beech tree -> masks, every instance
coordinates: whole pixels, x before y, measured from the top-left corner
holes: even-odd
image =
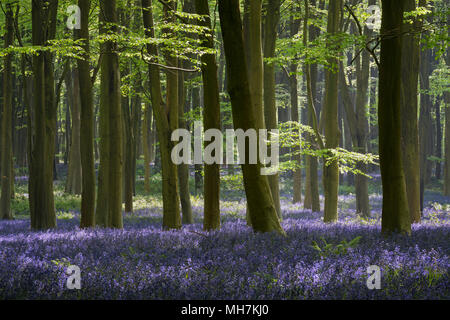
[[[314,212],[320,212],[320,204],[318,180],[318,159],[315,157],[306,155],[306,176],[305,187],[304,208],[310,209]],[[307,107],[305,123],[314,128],[317,135],[320,133],[319,125],[317,120],[318,116],[315,106],[317,70],[317,65],[308,65],[306,62],[303,67],[306,81]],[[311,34],[308,32],[309,12],[309,4],[308,0],[304,0],[305,8],[305,12],[303,26],[303,44],[306,48],[308,44],[308,39],[313,40],[316,35],[315,33]],[[324,147],[322,146],[318,146],[317,141],[317,137],[313,137],[310,135],[306,136],[312,146]]]
[[[178,126],[171,122],[178,121],[178,107],[176,102],[174,102],[177,108],[176,111],[173,106],[170,112],[166,109],[162,99],[161,86],[160,68],[157,64],[149,63],[150,92],[151,96],[152,108],[156,123],[160,145],[162,172],[162,178],[163,184],[162,188],[163,200],[163,228],[168,229],[177,229],[181,227],[181,221],[179,203],[180,205],[178,186],[178,178],[177,167],[171,160],[171,151],[174,145],[171,139],[172,130]],[[151,0],[142,0],[143,21],[146,37],[155,37],[153,18],[152,4]],[[158,50],[155,44],[147,44],[147,53],[151,56],[158,57]],[[174,79],[171,81],[178,81]]]
[[[298,63],[295,61],[290,64],[289,69],[290,74],[289,77],[290,92],[291,114],[291,121],[296,122],[300,122],[298,90],[298,78],[297,74],[298,70]],[[302,200],[302,172],[301,168],[295,168],[293,172],[293,203],[300,203]],[[290,29],[290,36],[293,37],[297,35],[299,31],[300,25],[300,19],[292,17],[291,16],[289,25]],[[293,148],[293,152],[299,154],[294,154],[293,157],[299,167],[301,164],[300,146]],[[306,168],[307,174],[308,176],[308,168]],[[306,196],[306,190],[305,192],[305,198]]]
[[[443,192],[445,196],[450,196],[450,92],[446,91],[444,94],[445,112],[445,151],[444,174],[444,183]],[[448,46],[445,55],[446,66],[450,66],[450,49]],[[450,21],[450,17],[447,17],[447,25],[450,26]],[[450,27],[448,29],[450,34]]]
[[[80,19],[81,21],[80,29],[76,31],[77,38],[83,40],[82,47],[84,49],[83,58],[77,60],[79,86],[80,90],[80,102],[81,110],[80,137],[82,142],[80,146],[81,161],[82,167],[82,190],[81,213],[81,221],[80,225],[82,228],[95,226],[95,197],[96,193],[95,186],[94,141],[94,118],[93,95],[93,85],[91,80],[90,67],[90,50],[89,15],[91,4],[91,0],[79,0],[78,3],[81,13]]]
[[[336,148],[339,143],[338,110],[338,70],[339,66],[338,61],[338,57],[333,57],[328,59],[329,67],[337,68],[337,71],[329,68],[325,71],[325,97],[323,113],[325,118],[324,123],[324,127],[326,142],[325,147],[329,149]],[[325,163],[323,170],[323,179],[325,200],[324,207],[324,222],[332,222],[336,221],[338,217],[337,206],[338,200],[339,172],[338,163],[334,161],[330,163]],[[337,0],[329,3],[327,31],[330,37],[336,36],[339,31],[342,7],[342,1]],[[336,39],[330,39],[330,43],[336,45]]]
[[[214,53],[207,53],[202,56],[202,66],[204,102],[204,109],[203,114],[204,124],[204,130],[215,129],[220,129],[220,108],[219,85],[217,75],[217,65]],[[207,164],[205,167],[204,190],[204,230],[218,229],[220,226],[220,168],[218,164]],[[199,24],[211,30],[209,33],[206,33],[201,37],[204,48],[214,49],[214,35],[212,30],[211,21],[209,14],[208,0],[195,0],[197,14],[202,15],[203,19]],[[205,148],[209,143],[205,142]]]
[[[276,101],[276,93],[275,66],[270,62],[264,60],[263,89],[265,123],[267,131],[278,129],[278,115]],[[264,22],[264,59],[270,59],[275,57],[275,51],[277,36],[277,30],[280,17],[280,10],[281,2],[277,0],[267,2],[269,3],[265,6],[266,14]],[[280,202],[279,179],[278,173],[268,176],[268,178],[272,195],[279,219],[283,218],[282,217]]]
[[[258,121],[252,103],[252,96],[250,92],[250,86],[247,74],[247,67],[245,58],[242,25],[238,0],[219,0],[219,12],[227,66],[228,82],[228,91],[230,95],[232,106],[233,121],[235,129],[241,129],[245,131],[249,129],[259,129]],[[260,163],[256,164],[241,164],[242,168],[250,221],[253,228],[256,232],[265,232],[276,231],[279,233],[284,234],[279,221],[274,203],[272,198],[268,181],[266,176],[262,176],[260,171],[261,167]],[[248,143],[245,151],[248,155]]]
[[[68,163],[68,175],[66,181],[66,185],[65,192],[80,195],[82,191],[82,183],[81,150],[81,123],[80,102],[81,98],[78,68],[74,68],[72,71],[69,66],[69,72],[66,73],[66,83],[68,98],[67,100],[71,109],[72,128],[71,131],[71,140]]]
[[[405,34],[403,37],[402,52],[402,66],[401,97],[401,107],[402,121],[401,125],[402,131],[402,146],[403,164],[408,202],[409,210],[412,222],[420,222],[421,217],[420,198],[420,173],[419,150],[418,107],[418,80],[420,60],[420,54],[419,37],[413,31],[419,27],[419,22],[414,20],[414,24],[406,23],[403,26]],[[415,11],[416,7],[415,0],[405,0],[405,12]]]
[[[56,227],[56,218],[53,189],[54,159],[56,124],[56,109],[54,83],[54,68],[53,61],[54,55],[50,52],[41,50],[32,58],[34,81],[33,108],[34,124],[30,137],[31,150],[29,188],[29,199],[31,222],[32,229],[46,229]],[[48,41],[55,38],[57,20],[58,0],[32,0],[32,42],[34,46],[43,47],[48,46]]]
[[[1,136],[1,175],[0,219],[13,219],[11,208],[11,200],[13,192],[12,187],[12,181],[14,178],[13,172],[12,137],[12,115],[13,111],[12,98],[12,54],[7,54],[4,58],[3,75],[3,100],[2,117],[1,121],[2,127],[0,132]],[[14,39],[14,15],[11,3],[6,4],[6,11],[5,28],[6,32],[4,38],[6,49],[13,45]]]
[[[104,227],[123,228],[122,207],[122,174],[123,170],[122,165],[123,158],[122,131],[122,115],[121,102],[120,79],[119,59],[117,51],[117,43],[113,40],[107,39],[101,46],[102,58],[101,65],[100,112],[100,162],[98,182],[98,194],[96,212],[96,224]],[[100,0],[100,27],[101,33],[106,35],[110,32],[116,32],[118,20],[116,4],[116,0]]]
[[[411,221],[406,192],[401,143],[401,115],[401,81],[403,36],[402,35],[403,19],[405,0],[396,1],[382,0],[382,4],[381,49],[379,75],[379,102],[378,109],[379,131],[379,143],[380,165],[383,189],[382,224],[382,232],[387,233],[395,232],[406,233],[411,233]]]

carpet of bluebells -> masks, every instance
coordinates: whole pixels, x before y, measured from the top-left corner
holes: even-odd
[[[220,231],[206,233],[202,231],[201,219],[203,212],[199,199],[194,204],[195,224],[183,227],[181,231],[162,232],[161,208],[156,206],[152,209],[139,209],[133,214],[124,214],[124,230],[79,230],[79,212],[59,214],[58,229],[45,232],[30,232],[28,219],[20,218],[10,222],[0,222],[0,299],[400,299],[450,299],[449,259],[450,249],[450,215],[447,207],[434,206],[429,202],[421,224],[414,225],[411,237],[397,235],[386,238],[380,234],[380,196],[371,195],[372,219],[362,219],[354,214],[354,196],[340,196],[339,205],[339,223],[324,225],[321,214],[305,210],[284,200],[283,205],[283,225],[288,237],[271,234],[254,234],[245,222],[245,203],[234,201],[222,202],[222,227]],[[368,290],[366,283],[368,278],[367,267],[378,264],[382,273],[381,290]],[[68,276],[66,272],[69,265],[78,265],[81,270],[81,290],[68,290],[66,284]],[[445,204],[450,199],[441,199]]]

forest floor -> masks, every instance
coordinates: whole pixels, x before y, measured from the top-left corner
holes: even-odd
[[[230,196],[230,200],[221,202],[222,227],[220,231],[205,233],[202,229],[202,199],[192,197],[195,224],[183,227],[181,231],[162,232],[161,200],[153,196],[136,196],[134,214],[124,214],[124,230],[101,229],[79,230],[79,197],[64,194],[60,184],[56,189],[56,205],[58,213],[58,229],[45,232],[30,232],[27,213],[26,184],[19,184],[13,206],[16,213],[16,221],[0,222],[0,299],[414,299],[450,299],[450,199],[441,197],[437,193],[427,192],[427,204],[422,223],[413,226],[411,237],[397,235],[386,238],[380,234],[381,195],[371,194],[372,218],[363,219],[354,213],[355,197],[344,190],[339,200],[339,223],[323,224],[321,214],[302,209],[301,205],[290,204],[287,198],[282,200],[283,223],[287,238],[275,234],[256,234],[245,224],[245,201]],[[67,276],[66,271],[69,265],[79,266],[81,271],[81,290],[69,290],[66,286]],[[374,264],[381,268],[381,289],[369,290],[367,286],[367,268]]]

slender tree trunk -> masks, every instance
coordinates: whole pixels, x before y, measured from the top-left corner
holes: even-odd
[[[140,156],[140,143],[141,131],[140,133],[141,128],[142,110],[142,102],[140,92],[136,92],[138,93],[132,98],[132,103],[133,107],[132,112],[132,123],[134,140],[133,141],[133,146],[132,169],[132,187],[133,195],[136,196],[136,189],[137,167],[137,160]],[[141,87],[141,80],[139,79],[136,84],[136,86],[139,90]]]
[[[90,65],[89,61],[90,53],[89,30],[89,22],[90,0],[79,0],[78,2],[81,12],[81,28],[77,34],[77,39],[83,39],[82,47],[85,51],[82,59],[77,60],[79,76],[81,115],[80,137],[82,142],[80,147],[82,170],[82,189],[81,216],[80,228],[94,227],[95,223],[95,174],[94,151],[94,120],[93,95],[92,84],[90,74]]]
[[[357,137],[356,135],[357,148],[357,152],[364,154],[367,153],[369,126],[367,116],[368,112],[367,108],[368,104],[369,76],[370,72],[370,55],[367,50],[363,50],[361,54],[361,58],[357,58],[357,82],[356,105]],[[355,175],[355,182],[356,204],[356,211],[365,217],[370,217],[370,209],[368,189],[368,178],[363,175]],[[367,173],[368,169],[366,164],[360,161],[357,165],[357,169],[364,173]],[[371,39],[373,32],[366,26],[364,29],[364,35],[367,39]],[[373,0],[369,0],[369,5],[375,5],[377,1]]]
[[[266,61],[265,60],[263,78],[264,88],[264,112],[266,128],[268,131],[278,129],[278,114],[276,102],[276,92],[275,69],[274,64]],[[273,1],[269,1],[266,7],[266,13],[264,35],[264,58],[266,59],[275,58],[275,50],[277,35],[277,29],[280,18],[280,8],[281,4],[280,0],[275,0]],[[280,202],[279,175],[277,173],[272,175],[268,176],[269,183],[276,210],[279,218],[282,219],[282,215]],[[301,175],[300,177],[300,186],[301,184]]]
[[[70,88],[66,82],[66,89],[67,93],[66,98],[65,122],[64,124],[65,126],[65,133],[64,137],[65,141],[64,140],[65,145],[64,152],[64,164],[67,165],[69,161],[70,142],[71,140],[71,118],[70,105],[72,104],[71,100],[72,94],[69,94]]]
[[[420,173],[419,150],[418,107],[418,81],[420,57],[420,53],[419,40],[415,34],[407,34],[403,36],[402,53],[401,113],[402,115],[402,121],[401,125],[402,131],[402,144],[403,166],[404,171],[409,210],[412,222],[420,222],[421,215],[420,212]],[[415,0],[405,0],[405,12],[415,11]],[[405,23],[403,27],[405,31],[410,31],[419,24],[415,22],[415,26]]]
[[[69,88],[67,93],[71,95],[70,99],[72,108],[71,112],[72,124],[71,144],[69,154],[68,178],[67,178],[65,192],[72,194],[81,195],[82,189],[82,179],[81,156],[80,152],[81,148],[80,139],[81,130],[80,107],[80,97],[79,74],[76,68],[72,72],[68,72],[66,78],[66,83]]]
[[[161,159],[163,183],[162,189],[163,191],[163,229],[181,229],[180,202],[178,190],[178,179],[177,168],[173,163],[171,159],[171,152],[173,145],[171,139],[171,135],[173,124],[169,123],[168,115],[163,107],[163,103],[160,84],[161,84],[159,67],[155,65],[149,65],[149,69],[150,87],[153,112],[155,118],[159,141],[160,141],[159,147],[161,155]],[[143,14],[143,19],[146,35],[148,37],[155,37],[153,21],[152,4],[151,0],[142,0]],[[152,44],[147,45],[147,51],[149,55],[154,56],[158,55],[157,47]],[[178,107],[170,113],[170,119],[176,119],[178,122]],[[172,114],[176,111],[175,118]]]
[[[123,188],[123,197],[125,204],[125,213],[133,213],[133,179],[134,181],[133,167],[134,149],[135,139],[133,129],[133,123],[132,114],[133,102],[130,103],[130,99],[128,96],[124,97],[122,96],[122,104],[124,135],[124,142],[123,147],[125,152],[123,162],[124,160]],[[126,71],[127,74],[130,71]]]
[[[10,220],[14,218],[11,210],[11,200],[13,192],[12,188],[14,181],[13,171],[12,144],[12,115],[13,111],[12,98],[12,54],[5,54],[2,82],[3,84],[3,104],[1,136],[2,143],[1,144],[1,185],[0,208],[0,219],[5,219]],[[14,18],[11,4],[7,4],[6,8],[6,12],[5,28],[6,32],[4,36],[5,48],[8,48],[13,45],[14,39]]]
[[[299,122],[300,120],[299,114],[298,93],[298,81],[297,77],[298,67],[297,63],[293,62],[290,66],[289,70],[291,74],[289,78],[290,88],[291,114],[291,120],[294,122]],[[300,147],[292,149],[293,154],[294,152],[293,159],[299,167],[293,170],[293,203],[300,203],[302,199],[302,177]],[[298,34],[300,25],[300,20],[295,18],[291,17],[290,28],[290,36],[293,37]]]
[[[228,1],[219,1],[219,12],[228,72],[228,90],[230,94],[232,106],[233,120],[235,129],[241,129],[245,131],[249,129],[259,129],[258,120],[253,108],[252,99],[247,73],[247,68],[245,58],[241,19],[238,0],[230,0]],[[259,164],[243,164],[242,168],[249,212],[252,227],[257,232],[267,232],[276,231],[281,234],[285,234],[280,224],[270,191],[270,187],[267,178],[261,175],[262,166]],[[246,155],[249,149],[247,143]]]
[[[179,110],[178,101],[179,98],[178,93],[178,73],[171,71],[166,71],[166,105],[169,123],[170,133],[179,128],[178,119]],[[164,19],[165,23],[174,23],[176,18],[174,13],[177,9],[177,0],[170,0],[167,2],[171,9],[165,6],[164,7]],[[179,227],[181,222],[180,213],[176,216],[163,216],[163,224],[166,229],[169,229]],[[165,58],[166,64],[174,67],[178,66],[178,59],[174,58],[170,53],[166,53]],[[175,178],[176,180],[175,191],[179,200],[179,189],[177,168],[175,166]],[[172,36],[172,30],[168,29],[164,29],[163,31],[168,37]],[[169,148],[168,150],[169,154],[173,148]],[[179,207],[180,200],[176,203]]]
[[[33,56],[34,90],[34,124],[35,136],[33,140],[31,155],[29,190],[30,213],[31,219],[31,228],[37,230],[47,229],[56,227],[56,216],[54,204],[53,185],[53,180],[56,113],[54,97],[54,84],[53,55],[49,52],[41,52]],[[43,0],[32,0],[32,43],[36,46],[45,46],[47,41],[55,37],[56,29],[56,20],[58,4],[58,0],[50,0],[46,6]]]
[[[214,129],[220,130],[221,126],[220,119],[220,108],[219,85],[217,74],[217,66],[216,59],[214,54],[204,54],[202,57],[202,70],[204,93],[203,125],[205,130]],[[220,168],[219,164],[205,164],[204,202],[204,230],[212,230],[220,228]],[[197,14],[207,16],[201,23],[201,25],[210,29],[212,28],[209,16],[208,0],[195,0]],[[207,34],[202,34],[201,39],[204,47],[214,49],[214,38],[213,29]],[[205,142],[206,147],[212,142]]]
[[[411,219],[407,199],[405,179],[404,175],[401,142],[401,83],[402,31],[404,7],[405,1],[403,0],[393,2],[388,0],[382,0],[382,19],[381,34],[385,35],[381,42],[381,50],[379,88],[379,107],[378,111],[379,127],[379,146],[380,162],[383,190],[382,229],[382,233],[390,233],[394,232],[411,233]]]
[[[101,63],[100,112],[100,163],[98,185],[98,193],[96,213],[96,224],[104,227],[123,228],[122,207],[122,175],[123,171],[122,164],[123,159],[122,130],[122,118],[119,63],[119,59],[117,51],[117,44],[113,41],[106,41],[101,47],[101,51],[103,55]],[[100,0],[100,29],[102,34],[106,34],[110,31],[117,31],[115,26],[109,28],[108,23],[118,24],[118,20],[115,0]]]
[[[263,63],[262,38],[261,15],[262,17],[262,0],[252,0],[250,3],[250,22],[249,26],[250,36],[250,57],[249,74],[250,92],[252,96],[252,101],[257,119],[258,127],[261,129],[265,129],[263,95],[264,74]]]
[[[444,196],[450,196],[450,92],[446,91],[444,94],[445,119],[445,155],[444,170],[443,191]],[[448,48],[445,57],[446,65],[450,67],[450,48]],[[447,17],[448,25],[450,26],[450,21],[450,17]],[[450,33],[450,27],[449,28]]]
[[[446,91],[445,96],[445,155],[444,170],[443,193],[446,196],[450,196],[450,93]]]
[[[133,213],[133,207],[134,181],[135,176],[133,171],[135,154],[135,144],[133,112],[135,106],[133,103],[135,98],[129,93],[125,93],[121,98],[121,103],[123,118],[123,151],[124,149],[123,158],[123,201],[125,204],[125,213]],[[132,15],[126,10],[121,8],[118,13],[121,26],[123,26],[122,35],[126,37],[131,24]],[[125,79],[132,74],[132,67],[129,62],[122,65],[121,76]],[[136,80],[137,76],[133,78],[131,83],[133,87],[137,91],[139,87]],[[129,0],[127,4],[131,5]]]
[[[151,160],[150,141],[151,139],[150,134],[151,134],[150,130],[152,123],[152,112],[150,104],[146,102],[144,113],[143,128],[142,132],[143,136],[143,142],[144,164],[144,187],[146,194],[150,194],[150,164]]]
[[[304,208],[310,209],[314,212],[320,212],[320,203],[318,181],[318,162],[317,158],[310,156],[306,156],[306,166],[307,170],[306,179],[306,186]],[[306,83],[307,101],[308,106],[307,111],[308,122],[310,126],[317,129],[317,112],[315,106],[316,89],[315,87],[316,81],[313,82],[313,78],[311,74],[311,70],[312,66],[305,64],[304,66]],[[308,42],[308,28],[307,28],[309,17],[309,4],[307,0],[305,0],[305,15],[303,29],[304,36],[303,41],[304,46],[306,47]],[[311,144],[315,146],[315,139],[309,135],[308,138]],[[314,37],[318,35],[316,34],[311,36]],[[317,75],[317,68],[315,68],[316,73]],[[313,41],[313,38],[309,39]]]
[[[325,118],[324,125],[326,141],[326,148],[331,149],[336,148],[339,144],[338,111],[338,73],[332,70],[327,69],[325,73],[325,93],[324,112]],[[338,217],[337,207],[338,199],[339,175],[338,163],[335,161],[329,164],[324,163],[323,172],[324,196],[325,196],[324,211],[324,222],[332,222],[337,221]],[[329,3],[327,32],[331,35],[336,35],[339,31],[342,2],[341,0],[337,0]],[[339,68],[337,56],[329,59],[329,63]]]
[[[263,86],[264,82],[262,42],[262,28],[261,24],[262,10],[262,0],[253,0],[244,3],[244,17],[247,21],[244,26],[245,52],[246,55],[248,76],[250,88],[250,93],[252,96],[252,102],[258,126],[261,130],[265,128],[263,97]],[[247,203],[246,213],[248,225],[250,223],[250,216],[248,204]],[[279,205],[275,205],[276,209]]]
[[[182,224],[193,224],[192,208],[190,196],[189,181],[189,165],[184,163],[177,166],[178,171],[180,199],[181,206],[182,212]],[[187,124],[185,118],[185,101],[186,97],[185,78],[183,73],[179,71],[178,76],[178,87],[179,99],[178,103],[179,113],[179,127],[184,129],[188,129]],[[182,63],[180,63],[180,67],[184,67]]]
[[[436,130],[436,149],[435,154],[437,158],[441,159],[442,155],[442,144],[443,138],[442,134],[441,105],[441,101],[443,101],[439,98],[435,103],[436,125],[435,124]],[[436,161],[435,176],[437,180],[441,180],[441,172],[442,166],[440,161]]]
[[[203,165],[201,164],[195,164],[194,169],[194,173],[195,193],[196,195],[200,195],[203,188]],[[192,107],[193,109],[197,108],[201,106],[200,97],[200,88],[196,87],[192,89]]]
[[[432,103],[430,95],[426,92],[430,89],[430,84],[429,77],[432,73],[431,66],[431,49],[425,49],[424,46],[421,53],[420,70],[420,87],[422,91],[420,97],[419,137],[420,142],[420,208],[422,212],[424,208],[424,192],[426,187],[429,182],[431,175],[431,162],[428,158],[433,155],[433,147],[434,143],[433,134],[433,125],[431,116],[432,108]]]

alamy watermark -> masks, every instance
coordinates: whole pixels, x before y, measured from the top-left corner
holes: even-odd
[[[68,29],[72,30],[77,29],[81,29],[81,10],[79,6],[75,5],[71,5],[67,8],[66,12],[69,16],[66,24]]]
[[[81,271],[79,267],[75,265],[69,265],[66,271],[66,274],[69,275],[66,282],[67,289],[72,290],[76,290],[74,289],[80,290],[81,288]]]
[[[377,290],[381,289],[381,268],[376,265],[372,265],[367,268],[367,272],[369,276],[366,283],[368,289],[371,290],[377,289]]]
[[[67,20],[67,26],[70,30],[77,29],[81,29],[81,8],[77,5],[71,5],[67,7],[66,12],[69,16]],[[365,22],[367,27],[372,30],[375,29],[379,29],[381,24],[381,10],[380,6],[376,5],[371,5],[365,10],[370,15]]]
[[[367,8],[366,12],[371,15],[367,18],[366,23],[367,28],[372,30],[375,29],[379,29],[381,26],[381,8],[377,5],[371,5]]]
[[[261,169],[261,175],[273,175],[278,172],[279,164],[279,131],[262,129],[258,132],[254,129],[249,129],[246,131],[239,129],[235,130],[227,129],[225,134],[226,150],[225,160],[223,153],[223,145],[224,137],[222,132],[217,129],[212,129],[206,130],[202,135],[202,122],[196,121],[194,124],[194,140],[193,138],[194,151],[192,156],[192,135],[190,131],[186,129],[178,129],[174,130],[171,136],[171,140],[175,142],[180,142],[172,149],[171,156],[172,161],[175,165],[186,164],[226,164],[230,165],[243,164],[257,164],[259,158],[259,163],[263,166]],[[237,148],[238,158],[235,157],[235,140],[237,140]],[[206,146],[203,150],[203,142],[211,142]]]

